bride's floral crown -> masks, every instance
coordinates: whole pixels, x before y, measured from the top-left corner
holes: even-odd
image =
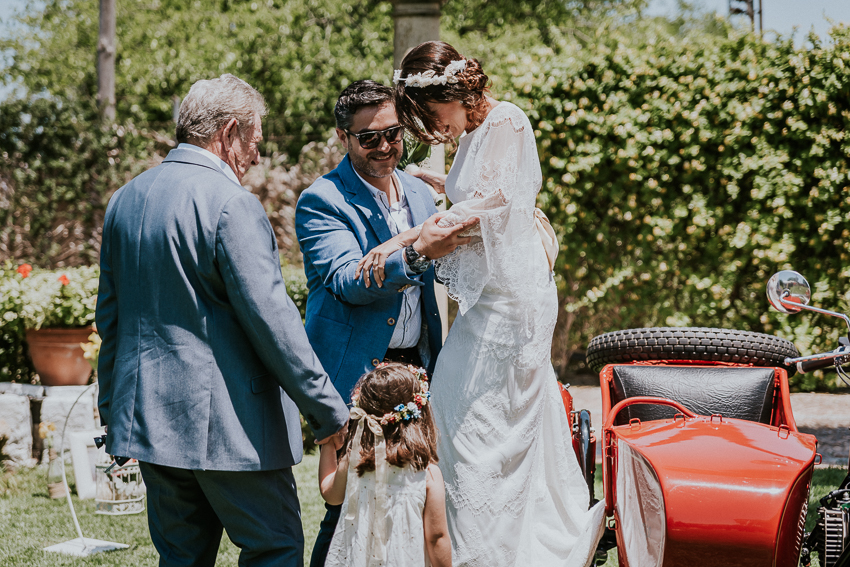
[[[393,83],[397,84],[404,81],[406,87],[418,87],[422,88],[434,85],[456,84],[460,81],[456,75],[466,69],[467,60],[463,59],[461,60],[453,61],[446,66],[443,75],[436,75],[435,71],[431,70],[402,78],[401,76],[402,70],[394,70]]]
[[[425,369],[417,367],[409,364],[407,368],[418,379],[420,387],[420,392],[414,394],[413,401],[400,404],[394,407],[394,411],[384,414],[379,420],[382,426],[395,423],[402,421],[407,421],[421,417],[421,411],[427,404],[430,398],[429,386]],[[360,389],[358,386],[353,392],[351,398],[353,407],[359,407]],[[384,367],[388,365],[388,363],[383,362],[377,365],[376,369]]]

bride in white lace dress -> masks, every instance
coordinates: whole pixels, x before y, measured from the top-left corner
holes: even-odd
[[[475,59],[466,60],[448,44],[430,41],[411,50],[395,74],[397,111],[401,123],[426,143],[447,142],[462,135],[444,190],[454,205],[440,223],[445,226],[473,217],[481,219],[471,243],[436,261],[436,273],[460,309],[438,359],[431,388],[435,416],[440,435],[438,446],[439,464],[446,482],[448,522],[455,566],[582,567],[591,563],[603,526],[603,502],[589,510],[589,495],[571,444],[569,424],[549,357],[558,308],[556,287],[535,220],[535,203],[542,179],[532,126],[522,110],[508,102],[499,102],[486,95],[487,77]]]

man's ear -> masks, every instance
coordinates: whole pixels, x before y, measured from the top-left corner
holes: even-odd
[[[236,139],[239,135],[238,126],[238,122],[236,118],[233,118],[226,124],[223,130],[223,142],[225,151],[229,151]]]
[[[348,141],[347,136],[345,132],[339,128],[335,128],[336,134],[346,151],[348,151]]]

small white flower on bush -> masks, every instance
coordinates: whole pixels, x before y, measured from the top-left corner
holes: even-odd
[[[3,310],[2,315],[5,320],[11,321],[19,317],[23,320],[24,326],[29,329],[39,329],[43,327],[60,327],[65,328],[86,326],[94,323],[99,277],[99,268],[95,266],[69,268],[58,270],[45,270],[33,269],[10,274],[0,280],[0,292],[4,299],[0,306]]]

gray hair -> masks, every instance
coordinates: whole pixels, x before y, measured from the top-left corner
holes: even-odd
[[[255,115],[266,116],[267,110],[263,96],[246,82],[230,74],[225,74],[216,79],[195,81],[181,104],[177,123],[176,136],[178,143],[191,143],[204,147],[208,146],[214,135],[232,119],[236,119],[240,136],[244,141],[245,136],[253,132]]]

